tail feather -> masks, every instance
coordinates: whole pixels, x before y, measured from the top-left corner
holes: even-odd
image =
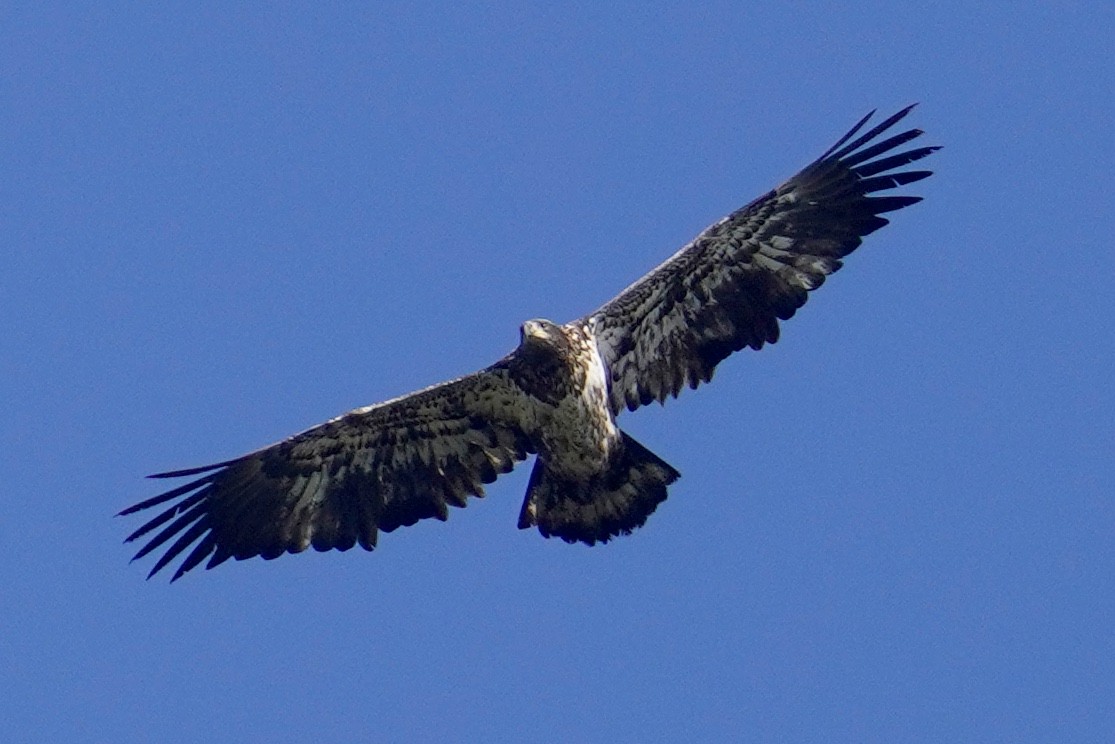
[[[552,472],[541,457],[536,462],[529,482],[518,525],[521,529],[536,525],[544,537],[557,536],[568,542],[582,542],[590,545],[626,534],[643,525],[649,516],[667,496],[667,486],[679,478],[681,473],[626,434],[622,432],[622,450],[609,469],[588,480],[576,480],[565,478]]]

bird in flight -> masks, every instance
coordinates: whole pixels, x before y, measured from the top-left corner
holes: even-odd
[[[594,545],[643,526],[681,474],[618,427],[617,415],[710,381],[717,364],[735,351],[777,341],[780,327],[867,236],[889,222],[881,215],[917,203],[921,197],[891,194],[891,190],[927,178],[931,171],[903,169],[936,151],[937,147],[902,148],[923,133],[917,128],[882,137],[909,113],[911,105],[859,135],[873,114],[868,114],[824,154],[786,182],[713,224],[663,263],[595,311],[563,325],[540,319],[523,322],[518,347],[484,370],[387,401],[354,410],[262,449],[226,461],[150,476],[191,480],[119,512],[126,516],[160,506],[165,508],[125,539],[146,541],[133,560],[166,546],[148,578],[184,554],[172,582],[205,561],[207,570],[227,561],[319,550],[374,549],[379,534],[428,518],[447,520],[449,506],[464,507],[469,496],[483,496],[483,487],[531,455],[536,456],[517,526],[538,528],[543,536]]]

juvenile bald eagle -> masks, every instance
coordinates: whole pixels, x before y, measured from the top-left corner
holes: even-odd
[[[881,215],[916,203],[921,197],[877,194],[926,178],[930,171],[900,169],[936,151],[936,146],[896,151],[923,132],[913,129],[875,141],[910,111],[910,106],[856,137],[872,114],[863,118],[828,151],[788,181],[709,227],[674,255],[595,312],[564,325],[536,319],[522,324],[519,347],[487,369],[401,397],[352,411],[263,449],[213,465],[157,474],[154,478],[200,477],[119,512],[124,516],[167,503],[167,508],[127,537],[128,542],[151,535],[134,558],[140,558],[171,541],[148,577],[190,548],[171,581],[205,561],[209,569],[230,559],[275,558],[286,552],[376,547],[378,535],[429,517],[446,520],[449,506],[460,507],[528,455],[537,454],[518,524],[570,542],[599,543],[639,528],[662,501],[680,473],[618,428],[614,418],[625,408],[632,410],[711,380],[716,364],[743,347],[758,349],[779,339],[779,320],[788,320],[865,236],[888,223]]]

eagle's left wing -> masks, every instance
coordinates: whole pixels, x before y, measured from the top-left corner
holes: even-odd
[[[231,558],[272,557],[312,548],[346,550],[357,544],[368,550],[375,548],[378,530],[387,532],[429,517],[446,520],[449,505],[463,507],[469,495],[483,496],[483,486],[537,450],[530,437],[514,419],[523,406],[521,393],[501,362],[483,371],[386,402],[353,411],[266,448],[223,463],[151,476],[156,478],[201,477],[122,511],[126,515],[170,502],[170,506],[131,534],[126,541],[137,540],[160,528],[135,555],[138,559],[173,539],[148,576],[155,574],[196,542],[175,573],[172,582],[208,558],[209,569]]]
[[[820,286],[827,275],[841,268],[841,259],[860,245],[862,237],[889,223],[881,214],[921,201],[916,196],[871,196],[928,177],[931,172],[919,170],[894,171],[934,152],[937,146],[891,152],[923,133],[915,128],[874,144],[868,144],[909,112],[910,106],[849,142],[872,115],[865,117],[820,158],[784,184],[714,224],[661,265],[581,322],[591,327],[610,375],[610,402],[614,413],[677,395],[685,384],[694,387],[711,379],[715,366],[734,351],[777,341],[780,320],[788,319],[806,302],[807,292]]]

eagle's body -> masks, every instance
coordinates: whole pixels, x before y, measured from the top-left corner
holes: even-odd
[[[512,379],[524,393],[515,415],[537,445],[538,456],[518,522],[521,528],[537,525],[544,535],[593,544],[637,527],[666,496],[666,486],[678,478],[679,473],[618,429],[610,404],[607,371],[590,324],[579,321],[560,326],[546,320],[531,320],[523,324],[520,347],[506,359]],[[638,512],[638,524],[631,524]]]
[[[908,107],[849,143],[869,117],[863,119],[823,156],[781,186],[719,221],[657,268],[595,312],[564,325],[538,319],[522,324],[519,347],[485,370],[385,402],[352,411],[278,443],[235,459],[154,477],[201,476],[122,512],[128,514],[171,501],[171,505],[128,537],[129,542],[158,529],[136,556],[140,557],[172,540],[151,575],[192,546],[173,579],[206,560],[208,569],[231,558],[276,557],[284,552],[375,547],[379,534],[430,517],[446,520],[449,505],[460,507],[517,462],[537,453],[518,526],[537,526],[542,534],[593,545],[642,526],[680,473],[618,428],[616,415],[709,381],[717,364],[734,351],[777,341],[780,320],[788,319],[867,234],[888,223],[881,215],[921,200],[912,196],[869,196],[928,177],[929,171],[894,171],[931,153],[935,146],[892,152],[922,133],[912,129],[877,143],[871,142],[909,112]]]
[[[534,414],[521,417],[535,426],[532,432],[550,471],[568,478],[590,478],[605,468],[611,455],[621,447],[620,433],[609,407],[606,372],[590,330],[578,324],[559,326],[547,320],[531,320],[523,324],[521,347],[508,363],[511,377],[526,393],[524,403]]]

